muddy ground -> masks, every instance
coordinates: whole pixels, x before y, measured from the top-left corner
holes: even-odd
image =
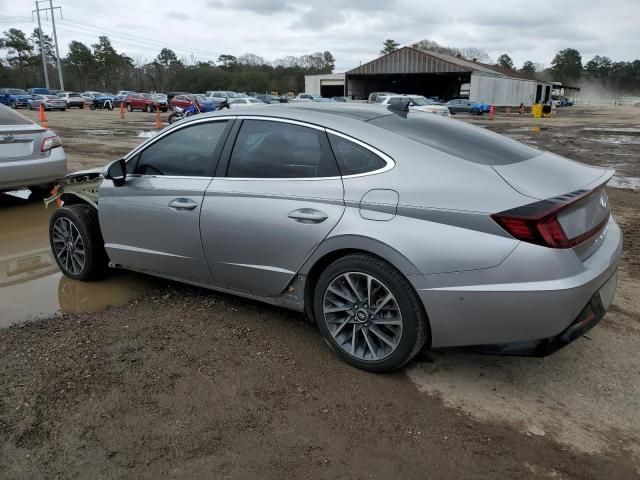
[[[73,282],[52,281],[60,293],[60,310],[66,313],[0,330],[0,478],[17,479],[62,478],[118,479],[125,478],[519,478],[640,478],[640,193],[633,189],[609,188],[610,202],[625,234],[625,250],[615,302],[604,320],[584,338],[545,359],[495,357],[448,351],[423,352],[404,370],[391,375],[370,375],[348,367],[331,354],[316,330],[301,315],[234,297],[133,275],[110,280],[116,285],[146,283],[145,294],[124,305],[92,313],[76,313],[106,290],[106,285],[87,292]],[[500,114],[495,121],[459,116],[461,120],[477,123],[535,145],[587,163],[617,166],[621,184],[633,187],[634,178],[640,178],[639,149],[640,108],[586,109],[564,109],[547,121]],[[123,122],[116,111],[50,113],[49,124],[61,134],[72,170],[100,165],[126,152],[153,129],[154,115],[133,112]],[[24,242],[32,252],[46,251],[46,219],[34,201],[0,198],[0,217],[22,222],[18,235],[0,231],[0,268],[5,253]],[[0,300],[20,299],[0,321],[2,325],[21,319],[24,285],[31,285],[34,297],[45,295],[49,284],[3,283],[0,270]],[[16,254],[42,270],[47,261]],[[46,271],[38,280],[60,274]]]

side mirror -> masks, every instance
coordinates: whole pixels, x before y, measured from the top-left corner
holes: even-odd
[[[107,166],[106,171],[104,177],[106,179],[112,180],[115,186],[120,186],[124,185],[126,178],[126,161],[123,159],[119,159],[112,162]]]

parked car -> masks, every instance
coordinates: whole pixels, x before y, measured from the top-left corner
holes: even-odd
[[[295,102],[313,102],[317,96],[307,93],[300,93],[292,100]]]
[[[402,366],[423,348],[472,346],[478,350],[512,354],[547,355],[578,338],[600,321],[612,301],[622,246],[621,230],[611,216],[605,186],[615,171],[576,163],[472,125],[414,111],[401,112],[365,104],[305,105],[261,107],[199,115],[174,124],[103,169],[66,178],[51,202],[61,195],[65,205],[52,214],[49,231],[53,253],[64,275],[81,281],[102,276],[109,265],[140,271],[307,312],[333,350],[349,364],[371,371],[388,371]],[[100,184],[98,191],[82,200],[73,195],[84,179]]]
[[[230,108],[241,108],[252,107],[260,105],[268,105],[261,100],[254,98],[232,98],[228,100],[228,104]]]
[[[388,106],[392,103],[407,101],[411,110],[437,114],[441,116],[450,117],[450,110],[445,106],[434,102],[420,95],[391,95],[386,97],[381,101],[377,103],[380,105]]]
[[[31,88],[27,90],[27,93],[31,95],[52,95],[52,93],[49,89],[42,87],[34,87],[36,88]]]
[[[103,102],[109,99],[113,104],[114,96],[103,92],[93,91],[87,91],[80,94],[84,97],[87,104],[91,103],[93,100],[97,99]]]
[[[268,104],[277,104],[281,103],[279,97],[269,94],[257,94],[255,98],[256,98]]]
[[[224,99],[213,98],[215,97],[206,97],[202,95],[196,95],[191,94],[187,95],[175,95],[170,102],[170,105],[179,107],[183,109],[186,109],[195,104],[200,112],[207,112],[216,110],[217,105]]]
[[[178,92],[172,91],[167,93],[167,97],[169,104],[173,98],[178,95],[191,95],[191,93],[189,92]]]
[[[236,92],[230,91],[223,91],[217,90],[219,91],[207,91],[205,94],[206,97],[212,97],[216,98],[223,99],[237,98],[238,94]]]
[[[67,107],[67,102],[63,99],[53,95],[33,95],[28,101],[28,109],[31,110],[35,109],[39,109],[41,104],[42,104],[45,110],[58,110],[65,111]]]
[[[134,91],[132,91],[122,90],[117,92],[117,93],[114,97],[113,103],[115,107],[120,107],[120,106],[128,95],[138,93]]]
[[[484,111],[484,104],[473,102],[468,99],[453,99],[443,104],[449,109],[451,114],[462,113],[469,113],[475,115],[481,115]]]
[[[134,94],[130,94],[124,99],[125,108],[130,112],[134,110],[139,110],[149,112],[149,113],[154,112],[159,108],[162,112],[166,112],[169,109],[166,100],[159,100],[156,94],[146,93],[136,93]]]
[[[59,92],[56,96],[66,101],[67,108],[75,107],[83,109],[85,105],[85,100],[80,93],[70,92]]]
[[[387,92],[373,92],[368,95],[367,103],[379,103],[384,100],[387,96],[393,95],[397,95],[395,93]]]
[[[22,89],[12,88],[2,88],[0,91],[0,103],[1,103],[15,109],[20,107],[27,108],[28,106],[28,101],[32,96]]]
[[[343,96],[333,96],[335,97],[331,97],[334,101],[341,102],[347,102],[347,98]]]
[[[65,153],[61,145],[60,139],[53,131],[44,128],[5,105],[0,105],[0,191],[13,190],[26,187],[37,193],[49,193],[54,181],[63,177],[66,173],[67,162]]]

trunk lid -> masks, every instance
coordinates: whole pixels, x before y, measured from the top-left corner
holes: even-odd
[[[12,128],[11,126],[4,126],[0,127],[0,162],[14,161],[32,157],[35,151],[36,145],[39,147],[44,129],[34,124],[33,126],[16,126]]]
[[[524,195],[541,202],[531,202],[530,207],[545,206],[553,211],[558,223],[567,239],[571,241],[572,247],[581,260],[585,260],[598,249],[602,242],[610,215],[608,198],[604,187],[613,175],[615,170],[581,164],[550,153],[546,153],[531,159],[516,163],[492,166],[494,170],[513,188]]]
[[[614,174],[614,170],[582,164],[551,153],[545,153],[530,159],[514,163],[491,166],[495,171],[513,188],[524,195],[541,200],[559,196],[582,189],[590,190],[609,181]]]

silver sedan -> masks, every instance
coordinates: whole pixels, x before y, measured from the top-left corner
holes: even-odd
[[[67,163],[65,153],[61,145],[60,138],[52,131],[44,128],[4,105],[0,105],[0,191],[13,190],[19,188],[28,187],[37,193],[48,192],[51,188],[52,183],[66,174]]]
[[[511,354],[546,355],[580,337],[602,319],[613,297],[622,242],[620,229],[611,216],[605,186],[614,171],[584,165],[530,147],[475,126],[413,110],[401,104],[384,109],[376,105],[306,103],[293,106],[273,106],[204,114],[176,123],[100,171],[82,172],[64,179],[57,195],[65,204],[52,217],[49,231],[52,248],[61,270],[71,278],[87,280],[103,275],[108,266],[135,270],[306,312],[338,355],[356,367],[372,371],[388,371],[406,364],[421,348],[472,347],[478,350]]]

